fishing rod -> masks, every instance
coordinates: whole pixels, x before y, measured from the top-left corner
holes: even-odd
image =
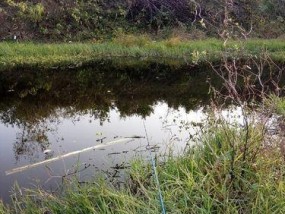
[[[161,206],[162,214],[166,214],[166,210],[161,189],[159,180],[156,166],[155,160],[152,154],[150,149],[148,149],[150,146],[148,135],[146,129],[145,122],[143,121],[144,128],[146,136],[147,144],[148,142],[147,149],[149,152],[149,157],[150,155],[153,171],[153,176],[154,176],[158,191],[160,206]]]

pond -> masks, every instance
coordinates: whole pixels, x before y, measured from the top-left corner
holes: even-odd
[[[155,64],[144,69],[128,68],[114,68],[105,70],[103,66],[96,68],[87,68],[80,70],[67,70],[33,71],[25,70],[0,72],[0,163],[0,199],[7,203],[11,203],[11,197],[16,186],[23,188],[42,188],[53,193],[60,190],[63,180],[77,177],[79,182],[87,182],[96,177],[102,177],[118,186],[124,182],[124,169],[129,169],[131,160],[138,158],[149,162],[151,157],[166,158],[171,153],[176,155],[181,153],[191,146],[195,137],[199,132],[202,124],[207,118],[207,110],[211,110],[212,96],[209,83],[218,91],[223,91],[223,85],[218,75],[211,71],[182,68],[178,69]],[[239,110],[235,111],[225,109],[224,113],[242,120]]]
[[[207,80],[210,74],[206,72],[190,73],[182,72],[171,73],[170,77],[166,72],[159,73],[151,71],[138,75],[130,70],[106,73],[91,68],[79,71],[41,71],[22,71],[4,74],[0,75],[1,86],[0,117],[0,197],[4,202],[9,203],[12,191],[16,183],[22,188],[33,188],[37,187],[52,191],[58,191],[63,178],[76,174],[81,182],[85,182],[96,176],[103,176],[109,180],[118,182],[123,176],[121,169],[130,167],[130,160],[136,158],[150,159],[150,154],[166,156],[168,152],[181,153],[190,142],[189,138],[196,133],[203,118],[210,101]],[[92,147],[96,147],[87,151],[36,166],[11,173],[13,169],[47,160]],[[122,139],[124,139],[110,146],[104,144]],[[95,149],[98,144],[101,148]]]

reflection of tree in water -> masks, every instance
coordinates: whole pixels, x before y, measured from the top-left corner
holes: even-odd
[[[111,109],[110,106],[106,105],[101,109],[95,109],[95,107],[84,109],[79,109],[71,106],[64,108],[52,107],[48,105],[46,110],[44,106],[41,107],[23,100],[19,106],[10,108],[6,105],[7,109],[0,109],[0,120],[7,125],[17,126],[20,130],[16,136],[16,141],[13,146],[16,161],[20,161],[20,159],[27,159],[31,162],[33,162],[37,159],[42,158],[50,158],[50,155],[44,155],[44,151],[50,148],[51,144],[49,137],[49,135],[56,135],[58,126],[62,121],[64,119],[68,119],[75,123],[80,121],[80,117],[88,114],[91,118],[90,120],[99,120],[102,126],[104,121],[109,121],[109,113]],[[58,135],[57,137],[57,141],[62,140]]]
[[[17,133],[16,141],[14,145],[14,148],[15,158],[17,162],[22,157],[30,159],[31,161],[36,158],[39,158],[39,154],[42,154],[44,150],[48,149],[50,145],[50,142],[48,138],[48,132],[51,131],[47,124],[43,123],[41,124],[35,124],[37,125],[29,124],[25,124],[21,125],[21,127],[22,131]]]
[[[19,130],[16,135],[16,140],[13,146],[16,161],[20,161],[21,158],[27,159],[32,162],[44,155],[43,154],[43,151],[49,148],[50,142],[48,135],[53,133],[57,131],[57,126],[60,122],[59,118],[60,116],[56,110],[57,109],[53,109],[48,105],[43,105],[47,107],[45,109],[37,103],[27,102],[21,99],[17,99],[12,103],[0,104],[0,121],[4,124],[18,127]]]
[[[169,74],[165,70],[161,73],[151,71],[147,73],[141,72],[147,77],[135,75],[131,68],[125,72],[102,72],[91,70],[85,70],[81,72],[55,72],[51,73],[39,72],[26,72],[12,73],[7,76],[5,81],[0,82],[0,84],[6,84],[1,93],[5,94],[0,102],[0,119],[1,123],[19,127],[21,131],[17,134],[17,138],[14,147],[16,159],[18,161],[21,157],[33,159],[38,158],[43,155],[43,151],[50,147],[49,134],[56,131],[57,123],[61,122],[63,118],[72,120],[75,124],[83,116],[89,114],[91,121],[98,120],[102,126],[104,121],[109,121],[110,111],[114,110],[118,111],[121,117],[125,117],[135,115],[146,117],[153,112],[153,106],[159,102],[165,102],[170,107],[177,109],[182,106],[188,111],[196,108],[209,101],[208,86],[205,82],[205,74],[201,73],[201,77],[196,75],[195,78],[187,74],[180,75],[176,71],[174,76],[164,76]],[[28,91],[24,97],[22,91]],[[123,75],[129,78],[119,78]],[[12,88],[12,92],[7,92]],[[55,127],[52,131],[50,127]],[[36,93],[30,93],[31,90]]]

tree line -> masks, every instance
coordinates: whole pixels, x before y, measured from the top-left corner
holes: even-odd
[[[0,5],[0,40],[7,40],[17,37],[16,38],[27,40],[76,40],[110,38],[119,31],[130,33],[139,33],[143,32],[155,35],[167,36],[174,29],[180,28],[185,32],[190,34],[199,31],[203,36],[214,37],[221,35],[226,28],[228,32],[243,32],[245,37],[246,32],[250,32],[253,37],[271,38],[284,37],[285,27],[285,0],[214,0],[210,1],[204,0],[120,0],[113,1],[101,0],[49,0],[45,1],[39,0],[4,0]]]

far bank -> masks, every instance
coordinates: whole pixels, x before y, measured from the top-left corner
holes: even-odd
[[[126,36],[123,38],[118,38],[108,42],[62,43],[38,43],[4,42],[0,43],[0,70],[3,71],[25,69],[32,70],[36,69],[53,70],[60,70],[81,68],[85,66],[95,65],[105,60],[110,60],[119,66],[136,66],[142,64],[148,64],[152,62],[158,62],[162,64],[174,66],[191,65],[197,67],[207,64],[218,63],[225,59],[229,60],[233,59],[238,60],[258,59],[265,55],[278,64],[285,64],[285,44],[284,40],[278,39],[271,40],[255,39],[223,42],[225,41],[215,39],[199,40],[182,40],[178,38],[173,38],[166,40],[158,41],[154,41],[144,36]]]

